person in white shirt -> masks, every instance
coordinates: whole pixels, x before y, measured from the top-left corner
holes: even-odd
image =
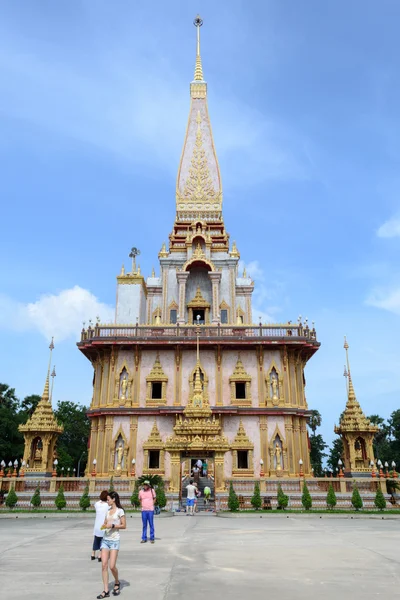
[[[109,508],[107,501],[108,492],[109,491],[105,490],[100,493],[100,500],[95,503],[94,506],[96,513],[94,528],[94,537],[91,557],[91,561],[96,559],[96,552],[99,552],[98,557],[98,562],[101,562],[101,555],[100,551],[101,543],[104,535],[104,531],[101,528],[104,522],[105,516]]]
[[[189,485],[186,486],[187,494],[186,507],[187,511],[187,515],[189,515],[193,516],[194,507],[196,491],[196,487],[193,485],[193,481],[191,478]]]
[[[113,595],[117,597],[120,593],[120,584],[118,570],[116,566],[120,543],[120,529],[126,529],[126,519],[124,511],[121,506],[118,493],[113,491],[108,493],[107,501],[109,509],[105,517],[103,526],[104,534],[101,546],[102,570],[102,576],[104,587],[103,592],[96,597],[101,600],[110,596],[108,585],[108,570],[109,566],[114,578],[114,584]]]

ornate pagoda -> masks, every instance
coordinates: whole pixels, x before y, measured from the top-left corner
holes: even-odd
[[[26,465],[25,470],[25,474],[50,476],[52,472],[54,459],[56,458],[55,449],[58,436],[64,431],[63,426],[58,424],[55,417],[52,409],[50,389],[49,383],[52,351],[54,347],[53,339],[50,345],[50,359],[43,393],[41,399],[32,415],[25,424],[19,426],[19,430],[24,434],[24,452],[23,459]]]
[[[345,374],[348,378],[347,389],[347,393],[348,397],[345,409],[341,416],[339,426],[335,426],[334,431],[341,436],[343,442],[344,452],[344,471],[345,475],[350,476],[370,475],[375,462],[373,448],[373,442],[375,434],[379,431],[379,428],[371,423],[364,413],[359,403],[356,398],[351,375],[348,354],[349,346],[345,337],[344,347],[346,352],[347,372],[345,369]]]
[[[132,268],[128,273],[123,266],[118,276],[115,323],[111,325],[97,323],[83,329],[78,347],[94,366],[93,395],[89,411],[91,426],[88,473],[95,463],[97,475],[127,477],[132,472],[162,474],[169,482],[169,491],[179,494],[182,476],[190,471],[193,461],[206,457],[210,473],[214,473],[216,490],[223,491],[229,478],[257,478],[261,475],[288,477],[311,472],[306,424],[309,414],[305,394],[305,365],[319,347],[314,327],[299,318],[297,323],[271,324],[254,323],[252,313],[253,280],[245,272],[239,273],[240,252],[225,229],[222,207],[223,196],[220,172],[207,105],[207,84],[204,79],[200,49],[201,18],[196,17],[197,42],[194,78],[190,85],[190,111],[176,183],[176,214],[168,245],[164,242],[159,253],[159,275],[154,272],[146,278],[136,262],[139,250],[131,248]]]

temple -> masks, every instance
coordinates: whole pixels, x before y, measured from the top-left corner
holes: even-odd
[[[52,339],[50,346],[50,355],[47,374],[43,393],[41,399],[38,404],[32,415],[25,424],[19,425],[19,429],[24,435],[24,453],[22,465],[26,475],[41,476],[49,476],[53,472],[56,455],[56,444],[58,436],[64,431],[64,427],[57,422],[52,409],[52,390],[50,391],[50,370],[52,353],[54,346]],[[55,371],[53,370],[52,376],[54,382]]]
[[[377,459],[374,457],[373,442],[375,435],[379,430],[378,426],[373,425],[363,412],[361,407],[356,397],[352,380],[348,355],[349,344],[345,338],[344,346],[346,353],[347,371],[345,368],[345,374],[347,378],[347,395],[348,397],[345,409],[340,418],[339,425],[334,428],[335,433],[340,435],[343,443],[344,457],[344,472],[346,476],[358,477],[367,475],[370,476],[375,467],[374,466]]]
[[[137,263],[139,252],[135,247],[131,250],[132,266],[126,272],[124,265],[118,275],[115,324],[97,323],[83,329],[78,347],[94,366],[94,387],[89,412],[91,427],[87,473],[93,469],[98,476],[128,477],[154,473],[164,477],[172,494],[180,494],[183,479],[198,458],[206,460],[214,491],[224,491],[230,479],[311,475],[307,429],[308,410],[305,392],[305,365],[319,347],[315,329],[300,318],[295,323],[273,324],[254,323],[252,308],[253,280],[245,271],[239,272],[240,253],[235,242],[231,243],[223,220],[223,196],[221,176],[207,104],[207,84],[204,79],[200,45],[201,18],[197,17],[195,23],[197,34],[194,78],[190,85],[190,105],[188,122],[177,175],[175,218],[168,242],[161,245],[158,272],[145,277]]]

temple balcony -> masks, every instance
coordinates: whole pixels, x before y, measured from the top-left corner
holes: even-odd
[[[255,345],[283,345],[307,347],[311,356],[320,346],[315,329],[301,323],[297,324],[287,323],[288,324],[248,325],[144,325],[125,325],[113,324],[109,325],[97,324],[82,329],[80,341],[77,346],[83,351],[95,346],[99,347],[116,343],[130,345],[181,344],[187,346],[195,345],[199,336],[199,345],[215,345],[219,344],[248,346]]]

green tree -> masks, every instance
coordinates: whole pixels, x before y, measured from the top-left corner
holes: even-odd
[[[381,487],[378,485],[374,501],[375,507],[382,511],[386,508],[386,501],[383,494]]]
[[[160,508],[160,509],[165,507],[167,503],[166,494],[165,496],[164,482],[161,483],[163,484],[159,484],[156,489],[156,503]]]
[[[311,410],[311,414],[308,420],[308,425],[312,431],[314,436],[316,433],[317,428],[321,426],[322,422],[322,418],[321,415],[318,410]]]
[[[130,500],[131,503],[134,508],[138,508],[140,506],[139,493],[139,481],[137,480],[136,479],[135,484]]]
[[[253,507],[257,510],[261,509],[262,501],[260,491],[260,485],[258,481],[256,481],[255,484],[254,489],[254,493],[251,499],[251,503]]]
[[[331,471],[335,472],[335,470],[338,466],[339,458],[343,461],[344,453],[342,438],[338,437],[334,440],[329,452],[327,464]]]
[[[287,508],[289,499],[287,495],[283,492],[281,484],[279,482],[278,486],[277,495],[277,503],[278,509],[285,510],[283,509]]]
[[[328,490],[326,501],[327,506],[330,510],[334,509],[337,503],[337,500],[335,492],[332,483],[330,483]]]
[[[374,414],[369,416],[368,417],[372,424],[378,426],[379,430],[374,437],[373,444],[374,458],[378,458],[383,462],[391,460],[390,426],[386,424],[384,419],[378,415]]]
[[[231,480],[230,484],[228,500],[228,507],[231,512],[235,512],[239,510],[239,500],[233,486],[233,482]]]
[[[138,482],[141,487],[145,481],[149,481],[151,486],[155,488],[159,485],[163,484],[163,480],[161,476],[160,475],[152,474],[144,474],[138,478]]]
[[[322,425],[322,418],[318,410],[312,410],[311,415],[308,420],[308,425],[312,432],[310,439],[310,459],[314,474],[314,475],[319,477],[323,476],[323,459],[328,455],[323,451],[327,448],[327,444],[325,443],[321,434],[316,434],[316,429]]]
[[[26,417],[26,421],[30,417],[31,417],[41,399],[41,396],[37,394],[33,394],[25,397],[20,403],[19,409],[21,413],[25,413]]]
[[[31,504],[35,509],[40,507],[41,505],[40,486],[38,485],[35,490],[30,502]]]
[[[18,425],[25,421],[18,412],[19,403],[15,393],[15,389],[10,387],[6,384],[0,384],[0,460],[4,460],[7,465],[10,461],[14,462],[15,459],[22,457],[24,448],[24,440],[23,436],[18,430]]]
[[[6,498],[5,503],[8,508],[12,509],[17,505],[18,499],[18,498],[15,491],[14,486],[12,486],[9,491]]]
[[[83,495],[81,497],[79,501],[80,508],[85,511],[90,507],[89,484],[87,483],[84,489]]]
[[[394,460],[397,466],[397,469],[400,469],[400,409],[392,412],[390,417],[388,420],[389,434],[393,439],[390,444],[392,456],[387,459],[390,465],[392,460]]]
[[[304,508],[307,510],[311,509],[312,505],[312,500],[306,481],[304,481],[303,485],[303,489],[301,501]]]
[[[66,507],[66,501],[64,493],[64,488],[62,484],[61,484],[56,498],[55,500],[55,504],[58,510],[61,510]]]
[[[353,490],[351,499],[351,503],[353,507],[354,507],[356,511],[360,510],[363,506],[363,502],[357,486],[354,483],[353,488]]]
[[[64,467],[64,473],[69,466],[71,470],[76,467],[82,455],[81,470],[85,469],[87,458],[87,444],[90,432],[90,423],[87,414],[87,408],[81,405],[68,401],[58,401],[55,415],[58,422],[64,426],[64,431],[60,436],[57,443],[57,448],[59,468]]]

